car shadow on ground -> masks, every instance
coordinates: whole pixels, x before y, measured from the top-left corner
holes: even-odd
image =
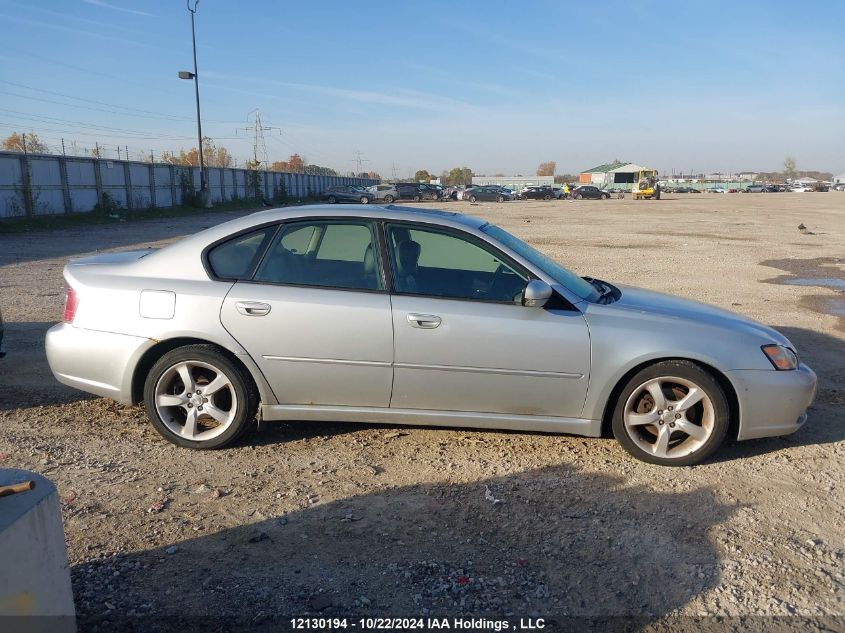
[[[476,481],[411,485],[310,505],[260,521],[183,540],[169,539],[148,550],[77,564],[71,571],[81,631],[98,623],[124,630],[215,630],[228,617],[238,619],[237,630],[268,629],[293,617],[439,616],[509,617],[513,629],[518,618],[540,617],[560,623],[579,622],[578,617],[608,618],[593,630],[633,630],[680,608],[720,582],[720,558],[710,533],[738,508],[719,502],[709,487],[666,495],[610,475],[580,471],[569,464]],[[198,503],[189,497],[182,506],[178,499],[159,515],[163,527],[182,521],[184,532],[213,530],[213,519],[199,516],[219,511],[202,504],[226,504],[226,498]]]
[[[818,386],[815,399],[808,411],[808,420],[801,429],[791,435],[738,442],[729,440],[710,461],[726,461],[765,454],[794,447],[841,442],[845,437],[845,420],[842,415],[842,408],[845,403],[845,391],[841,387],[845,382],[845,366],[840,359],[845,358],[845,340],[812,330],[787,326],[772,326],[790,339],[798,351],[800,359],[814,370],[818,377]]]

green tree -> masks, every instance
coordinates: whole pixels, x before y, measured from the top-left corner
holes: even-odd
[[[448,180],[451,186],[466,185],[472,184],[473,171],[467,167],[456,167],[449,171]]]
[[[413,177],[416,182],[421,182],[428,183],[432,179],[432,175],[426,170],[418,170]]]
[[[31,133],[18,134],[16,131],[1,142],[0,147],[6,151],[36,153],[48,153],[49,149],[47,145],[40,140],[37,134]]]

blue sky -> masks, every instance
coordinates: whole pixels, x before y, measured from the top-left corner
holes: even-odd
[[[260,107],[265,123],[282,129],[266,137],[271,161],[298,152],[312,162],[345,171],[355,168],[355,152],[360,151],[366,168],[403,177],[422,167],[437,172],[464,164],[478,173],[533,173],[539,161],[556,160],[559,172],[573,172],[617,158],[656,167],[661,171],[776,170],[790,153],[800,168],[845,172],[845,38],[839,2],[540,2],[273,2],[201,0],[197,15],[198,54],[204,130],[242,161],[251,155],[252,145],[237,128],[245,126],[248,113]],[[0,0],[0,21],[5,25],[0,55],[0,134],[34,130],[52,145],[75,140],[79,146],[129,146],[130,154],[195,146],[193,84],[177,79],[176,71],[191,69],[190,20],[184,3],[177,0]]]

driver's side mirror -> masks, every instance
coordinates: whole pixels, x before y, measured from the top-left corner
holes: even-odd
[[[544,306],[552,296],[554,290],[546,282],[538,279],[530,280],[523,292],[522,305],[529,307],[535,307],[539,308]]]

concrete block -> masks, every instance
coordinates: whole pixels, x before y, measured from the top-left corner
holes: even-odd
[[[75,610],[72,593],[69,567],[57,491],[52,482],[35,473],[14,469],[0,469],[0,485],[8,485],[30,480],[36,482],[33,490],[0,498],[0,597],[0,621],[13,625],[13,630],[71,633],[76,631]]]

